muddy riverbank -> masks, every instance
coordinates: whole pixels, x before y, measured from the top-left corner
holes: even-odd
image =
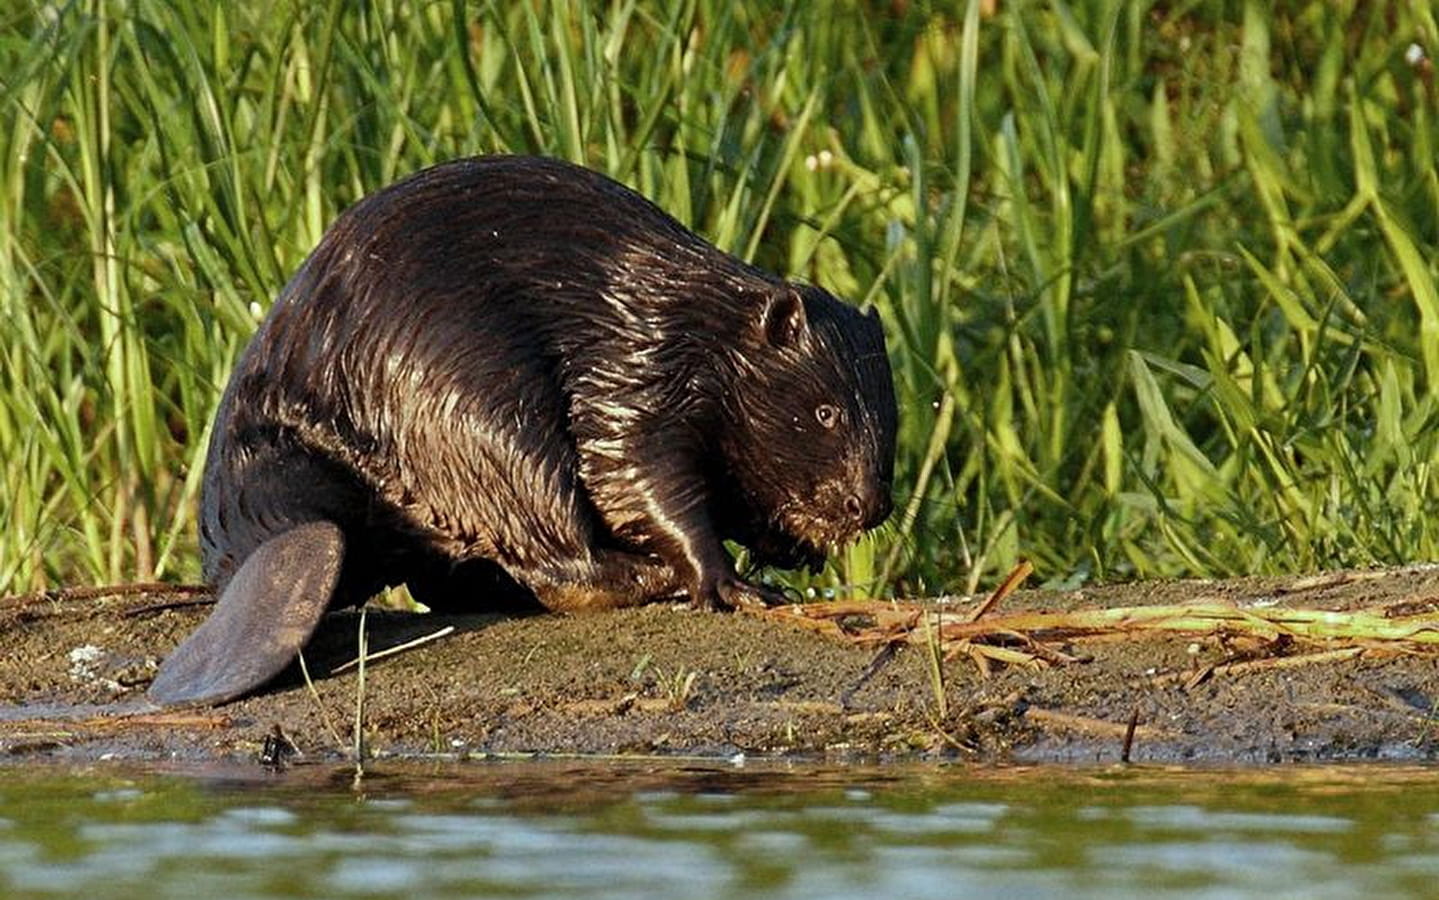
[[[514,754],[762,756],[843,759],[951,758],[999,761],[1115,762],[1133,722],[1132,761],[1268,764],[1333,760],[1431,760],[1439,751],[1439,655],[1409,642],[1314,640],[1235,633],[1119,633],[1052,642],[1052,658],[981,665],[968,653],[943,660],[922,642],[884,649],[745,614],[714,614],[660,605],[592,616],[443,616],[375,611],[365,617],[371,654],[450,627],[450,633],[366,666],[361,722],[369,752],[404,756]],[[0,600],[0,759],[258,759],[277,728],[309,760],[351,753],[359,692],[356,668],[336,670],[356,655],[359,614],[331,614],[306,655],[313,691],[294,673],[265,693],[213,710],[159,710],[143,699],[157,662],[210,611],[204,594],[153,592],[133,595],[24,597]],[[1064,592],[1020,591],[1004,599],[1004,609],[1060,611],[1200,603],[1258,609],[1374,610],[1383,615],[1433,616],[1439,628],[1439,567],[1417,566],[1385,571],[1329,573],[1301,578],[1137,583]]]

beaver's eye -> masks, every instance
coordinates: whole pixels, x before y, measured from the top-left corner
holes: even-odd
[[[819,423],[826,429],[832,429],[839,423],[839,412],[836,407],[830,404],[822,404],[815,408],[815,416]]]

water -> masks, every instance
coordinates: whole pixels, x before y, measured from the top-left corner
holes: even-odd
[[[253,770],[153,771],[0,767],[0,897],[506,897],[664,898],[1265,897],[1436,896],[1439,877],[1439,770],[1414,768],[1277,769],[1260,772],[1153,770],[760,767],[678,762],[591,764],[554,763],[378,764],[357,788],[348,769],[301,765],[280,776]]]

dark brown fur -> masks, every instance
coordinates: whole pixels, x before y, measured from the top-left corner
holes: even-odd
[[[328,519],[344,533],[344,559],[332,605],[356,604],[386,585],[408,582],[420,600],[441,605],[528,593],[553,610],[607,608],[685,594],[711,608],[762,598],[764,592],[737,577],[720,540],[732,539],[751,548],[760,561],[789,566],[820,563],[826,547],[852,538],[888,515],[896,421],[895,402],[880,324],[816,288],[786,283],[717,250],[632,191],[590,171],[548,159],[492,156],[436,166],[365,199],[340,217],[286,288],[238,363],[217,417],[202,494],[202,544],[207,578],[222,586],[261,541],[302,523]]]

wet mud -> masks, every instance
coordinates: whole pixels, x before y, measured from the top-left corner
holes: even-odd
[[[1121,634],[1067,641],[1061,649],[1075,662],[981,667],[966,656],[943,660],[922,642],[888,649],[866,646],[745,614],[714,614],[666,605],[583,616],[444,616],[376,610],[363,616],[371,655],[450,629],[441,636],[365,665],[363,687],[355,665],[362,616],[354,612],[330,614],[304,657],[310,685],[296,669],[260,694],[216,709],[159,709],[143,697],[158,661],[210,611],[204,594],[154,591],[140,594],[21,597],[0,599],[0,760],[242,761],[333,760],[355,753],[357,719],[366,753],[379,757],[594,756],[776,757],[834,761],[951,760],[1096,763],[1143,762],[1276,765],[1299,762],[1433,759],[1439,752],[1439,654],[1407,643],[1270,639],[1227,633]],[[1006,610],[1066,610],[1222,601],[1240,608],[1375,609],[1439,617],[1439,567],[1228,581],[1151,582],[1063,591],[1020,591],[1003,600]]]

